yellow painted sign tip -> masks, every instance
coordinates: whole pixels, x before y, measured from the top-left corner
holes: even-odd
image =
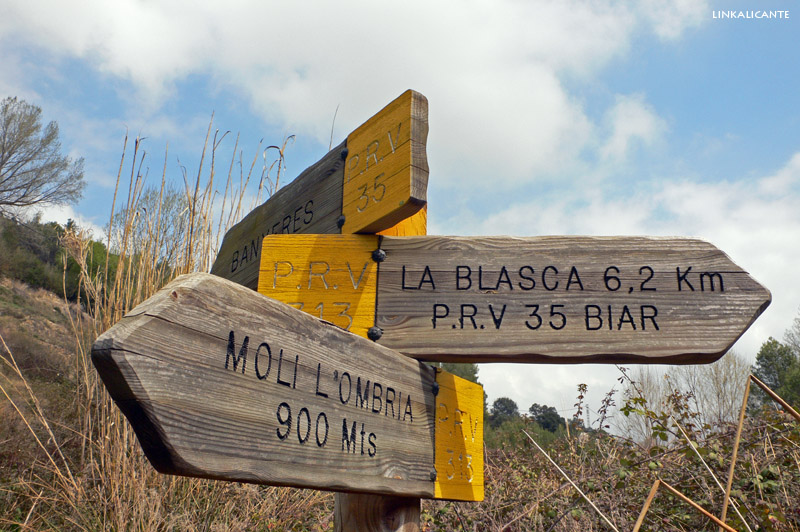
[[[437,475],[434,487],[435,498],[468,501],[481,501],[484,497],[483,426],[483,387],[477,384],[437,368],[436,381],[439,387],[435,402],[435,446],[434,459]]]

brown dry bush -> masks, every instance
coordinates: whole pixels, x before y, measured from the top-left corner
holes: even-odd
[[[330,530],[333,525],[333,497],[327,493],[158,475],[144,457],[132,431],[100,383],[88,357],[92,340],[179,273],[207,271],[222,232],[249,211],[242,204],[249,181],[259,181],[257,202],[277,163],[276,185],[280,175],[285,147],[275,149],[279,159],[256,170],[257,156],[248,167],[237,152],[238,138],[227,171],[224,193],[215,196],[216,159],[223,135],[216,134],[204,144],[212,162],[192,180],[185,175],[182,188],[167,184],[166,156],[160,184],[147,185],[145,159],[139,139],[135,141],[131,157],[124,148],[117,182],[128,184],[117,189],[103,261],[90,255],[98,250],[87,234],[68,232],[64,244],[82,267],[80,295],[86,312],[61,312],[72,329],[69,366],[32,358],[42,347],[3,329],[6,343],[0,343],[3,366],[0,383],[6,401],[0,403],[0,443],[0,530],[106,530],[129,531],[194,530]],[[722,496],[705,464],[721,479],[726,478],[735,427],[728,423],[706,426],[686,391],[671,390],[664,404],[651,404],[635,390],[624,398],[628,415],[640,418],[648,428],[649,440],[638,442],[605,433],[605,427],[570,432],[546,445],[546,451],[618,530],[630,530],[655,478],[660,477],[718,515]],[[609,530],[607,523],[521,434],[498,448],[487,448],[485,456],[486,501],[480,503],[423,501],[424,530],[565,531]],[[748,415],[736,470],[733,496],[751,530],[800,531],[800,428],[770,407]],[[654,501],[642,530],[661,531],[717,530],[693,510],[663,492]],[[46,384],[54,369],[68,375],[59,393]],[[28,312],[10,305],[8,314],[25,320]],[[740,530],[747,530],[737,515],[729,511],[729,521]]]
[[[180,273],[208,270],[221,234],[247,212],[243,206],[250,181],[259,181],[254,203],[273,191],[281,174],[285,145],[277,150],[279,159],[270,165],[259,145],[264,162],[258,172],[256,156],[247,171],[235,142],[222,195],[215,192],[216,159],[224,134],[213,134],[210,124],[197,176],[193,181],[183,175],[183,187],[168,184],[166,155],[160,184],[147,185],[146,154],[139,139],[135,140],[131,154],[125,139],[104,257],[92,257],[98,248],[87,233],[68,231],[63,243],[71,257],[81,266],[80,291],[86,313],[67,313],[73,335],[68,368],[50,368],[43,351],[32,335],[5,331],[8,342],[0,345],[4,366],[2,390],[6,397],[2,413],[4,443],[29,441],[34,453],[9,452],[5,464],[14,463],[13,478],[0,478],[0,530],[325,530],[332,527],[332,496],[314,491],[267,487],[158,475],[146,460],[129,425],[109,397],[90,361],[92,340]],[[42,398],[52,370],[68,371],[71,402],[54,408]],[[127,186],[121,186],[123,173],[129,176]],[[212,160],[204,171],[206,156]],[[222,204],[212,201],[221,195]],[[26,319],[27,311],[16,319]]]
[[[652,405],[638,401],[640,397],[630,396],[631,415],[647,417],[656,428],[657,439],[637,442],[599,430],[584,429],[554,442],[545,449],[594,504],[620,531],[631,530],[655,479],[661,478],[718,517],[721,511],[724,491],[714,482],[714,475],[724,487],[737,425],[730,423],[709,426],[691,422],[702,416],[688,407],[693,404],[689,392],[673,390],[672,410],[668,404]],[[486,449],[486,500],[480,504],[436,501],[424,501],[426,530],[558,531],[612,530],[607,524],[533,445]],[[750,412],[746,419],[735,472],[732,495],[747,525],[729,508],[727,522],[738,530],[769,531],[799,531],[800,524],[800,423],[771,407]],[[647,515],[642,530],[655,531],[715,531],[719,528],[688,505],[661,489]]]

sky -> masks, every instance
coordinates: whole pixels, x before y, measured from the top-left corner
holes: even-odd
[[[203,143],[213,113],[213,130],[232,131],[220,144],[231,153],[237,132],[245,159],[254,157],[261,145],[280,144],[288,137],[285,177],[293,178],[345,138],[348,133],[410,87],[426,96],[429,103],[428,233],[446,235],[639,235],[700,237],[716,245],[772,292],[773,303],[733,348],[751,362],[767,337],[781,338],[800,310],[800,48],[800,0],[585,0],[340,1],[336,2],[89,0],[4,0],[0,7],[0,97],[17,96],[41,107],[44,119],[59,122],[63,151],[85,159],[86,192],[78,205],[45,211],[45,217],[64,222],[70,217],[100,233],[108,219],[125,136],[141,138],[154,176],[160,177],[166,151],[168,177],[182,184],[181,165],[196,175]],[[482,364],[479,375],[490,401],[508,395],[525,411],[533,402],[551,405],[570,416],[578,383],[587,383],[592,406],[618,382],[615,367]]]

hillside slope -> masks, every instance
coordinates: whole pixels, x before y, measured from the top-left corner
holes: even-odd
[[[14,402],[0,400],[0,482],[22,476],[39,454],[36,442],[22,418],[15,410],[16,405],[30,422],[35,405],[25,385],[30,387],[47,418],[54,421],[56,434],[63,433],[66,441],[75,441],[75,437],[59,427],[74,417],[75,375],[74,361],[75,339],[70,322],[79,312],[77,305],[66,303],[55,294],[46,290],[34,288],[13,279],[0,278],[0,336],[5,344],[0,343],[0,353],[3,359],[0,369],[0,384]],[[22,380],[12,366],[15,362],[26,381]]]

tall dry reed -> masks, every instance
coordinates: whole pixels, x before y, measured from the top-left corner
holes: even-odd
[[[99,380],[90,360],[91,345],[96,337],[179,274],[209,270],[222,235],[233,224],[277,189],[283,170],[288,139],[280,146],[259,146],[250,165],[244,163],[237,135],[221,192],[217,184],[217,160],[227,133],[213,131],[213,115],[203,146],[196,175],[190,178],[184,169],[180,180],[170,179],[169,152],[166,148],[159,182],[149,183],[149,157],[140,138],[134,140],[132,148],[125,136],[105,243],[104,257],[93,256],[101,250],[86,232],[69,231],[63,241],[68,253],[81,267],[81,304],[86,311],[70,317],[75,339],[74,367],[76,426],[68,428],[73,438],[58,438],[51,429],[51,419],[40,409],[17,410],[42,452],[43,459],[11,488],[17,496],[8,498],[15,507],[0,513],[0,529],[30,530],[145,531],[168,530],[325,530],[332,526],[332,498],[320,492],[264,487],[160,475],[148,464],[130,427]],[[6,347],[3,359],[13,369],[27,399],[36,406],[37,396],[15,363],[12,351]]]
[[[282,177],[286,144],[258,149],[255,157],[245,163],[236,137],[223,186],[217,187],[217,159],[226,136],[209,126],[196,176],[170,179],[169,153],[165,153],[160,179],[148,182],[148,157],[139,138],[123,147],[105,247],[99,246],[81,232],[68,233],[63,243],[81,266],[81,303],[86,311],[69,313],[75,342],[71,415],[54,418],[43,405],[35,384],[24,375],[6,342],[0,342],[0,356],[5,368],[0,390],[6,401],[38,450],[37,461],[12,482],[0,485],[0,530],[160,531],[168,530],[328,530],[333,527],[332,496],[321,492],[256,486],[158,475],[145,459],[129,425],[108,396],[90,361],[90,347],[95,338],[178,274],[208,269],[223,232],[274,190]],[[548,455],[585,494],[583,498],[537,450],[525,444],[511,442],[503,448],[486,451],[486,501],[480,504],[425,501],[423,514],[424,530],[581,531],[610,529],[586,499],[622,531],[632,528],[654,481],[660,478],[709,508],[722,508],[723,493],[712,480],[728,473],[736,428],[723,423],[705,429],[697,422],[688,395],[673,390],[671,411],[649,403],[641,392],[626,399],[627,415],[643,417],[663,439],[653,438],[645,445],[608,434],[602,430],[578,432],[549,444]],[[800,531],[800,428],[773,411],[762,411],[746,421],[732,489],[743,515],[728,520],[743,531],[745,520],[763,530]],[[666,495],[655,499],[643,526],[650,530],[713,530],[706,521]],[[670,432],[679,421],[687,436]],[[0,433],[0,443],[11,441]]]

